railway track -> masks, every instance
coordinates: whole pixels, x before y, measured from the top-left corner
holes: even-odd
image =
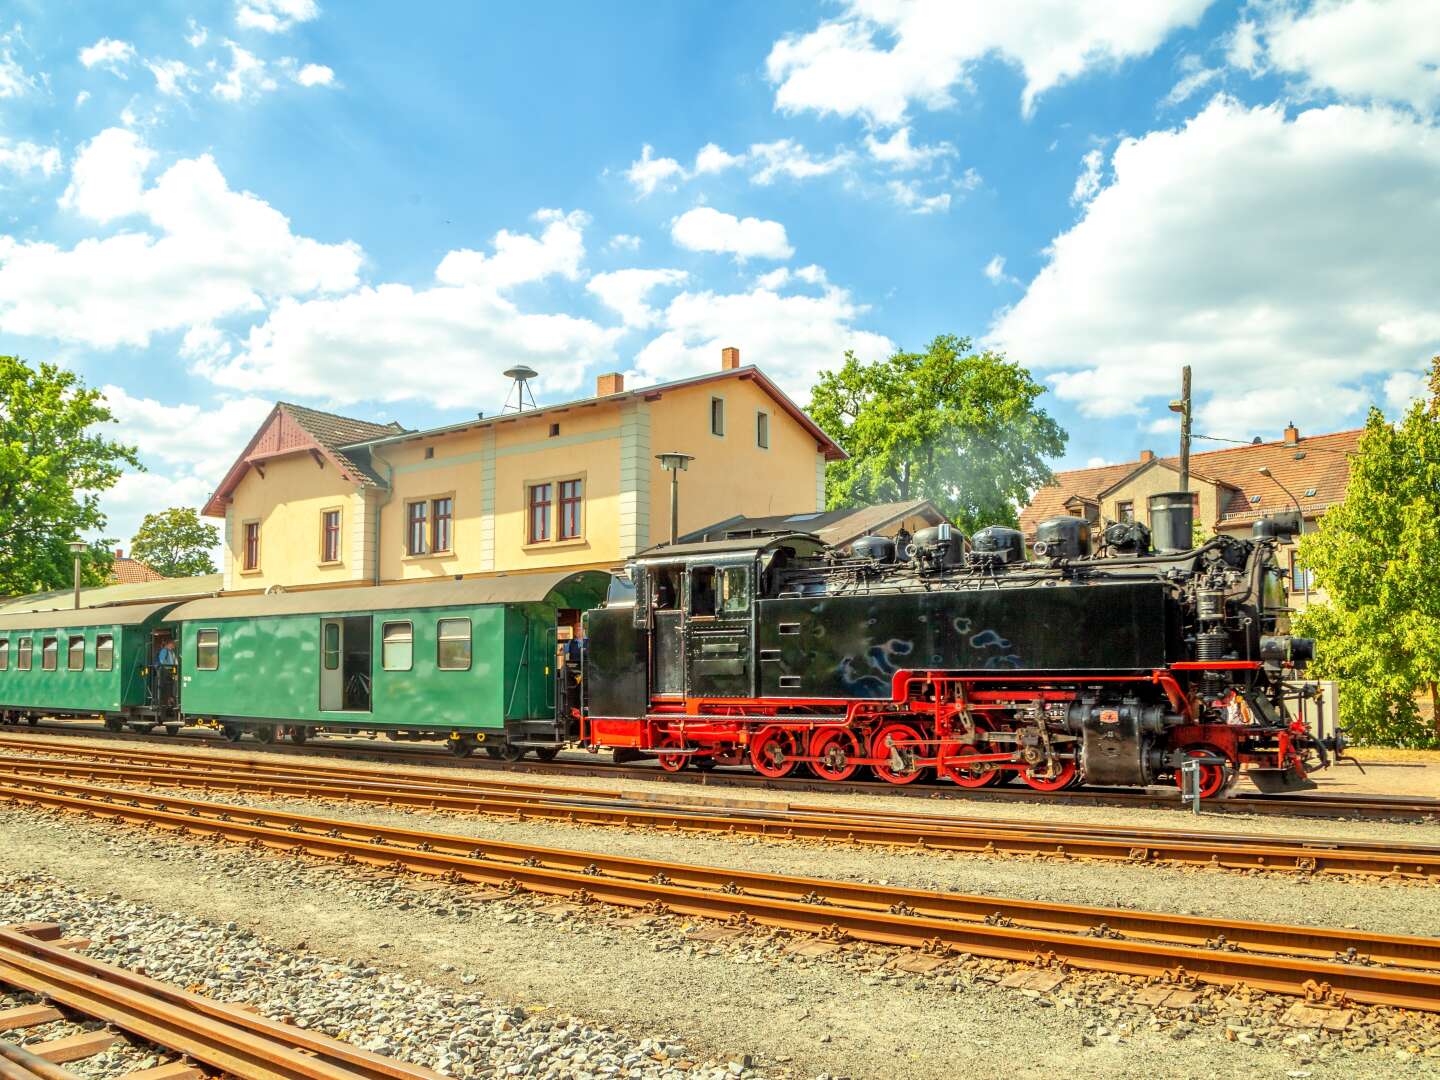
[[[1187,810],[1176,789],[1160,788],[1143,791],[1113,788],[1086,789],[1040,794],[1025,788],[961,789],[952,784],[918,782],[903,786],[876,781],[831,782],[802,778],[770,779],[740,770],[666,772],[651,764],[614,765],[579,751],[550,763],[536,761],[504,762],[481,757],[458,759],[444,750],[348,738],[323,736],[304,745],[243,743],[243,751],[281,758],[335,758],[441,768],[462,768],[482,774],[500,773],[611,778],[687,787],[737,788],[795,794],[846,793],[979,803],[1038,802],[1065,805],[1119,806],[1152,809]],[[1206,802],[1205,812],[1332,818],[1370,818],[1384,820],[1440,819],[1440,799],[1401,795],[1387,796],[1312,793],[1283,795],[1245,793]],[[10,738],[21,740],[59,735],[109,741],[138,741],[160,745],[183,743],[222,751],[234,746],[215,734],[192,729],[173,736],[109,731],[98,725],[56,723],[0,729],[0,747]]]
[[[107,1028],[23,1047],[0,1040],[0,1077],[4,1080],[79,1080],[62,1064],[99,1054],[119,1041],[116,1030],[184,1057],[181,1061],[125,1074],[125,1080],[199,1080],[217,1074],[259,1080],[441,1080],[435,1071],[374,1054],[311,1031],[274,1021],[248,1009],[219,1002],[85,956],[60,939],[60,928],[52,924],[31,924],[25,927],[0,927],[0,985],[39,997],[46,1003],[0,1012],[0,1031],[8,1034],[75,1017],[103,1023]]]
[[[741,871],[501,842],[87,785],[7,778],[0,781],[0,798],[193,836],[215,837],[256,847],[488,886],[491,898],[524,891],[560,898],[582,906],[596,903],[790,930],[839,942],[849,940],[914,949],[942,958],[968,954],[1016,962],[1124,973],[1177,984],[1239,985],[1313,1000],[1348,1001],[1440,1013],[1440,940],[972,896]]]
[[[12,757],[0,771],[0,780],[20,781],[42,777],[74,785],[101,782],[363,803],[451,812],[610,826],[658,828],[903,847],[980,854],[1004,853],[1135,862],[1161,861],[1238,870],[1364,874],[1425,881],[1440,880],[1440,846],[1390,841],[1365,841],[945,816],[798,804],[740,805],[668,801],[661,805],[618,792],[573,787],[432,777],[385,777],[373,771],[329,764],[205,760],[189,754],[118,749],[99,762],[89,746],[34,745],[51,757]]]

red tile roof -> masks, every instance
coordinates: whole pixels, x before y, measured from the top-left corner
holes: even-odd
[[[1221,525],[1244,524],[1263,516],[1293,508],[1294,503],[1275,481],[1292,491],[1308,517],[1342,501],[1349,479],[1349,459],[1365,429],[1360,428],[1322,435],[1301,437],[1296,442],[1276,441],[1191,454],[1191,473],[1196,479],[1220,485],[1229,492],[1222,496]],[[1043,519],[1066,513],[1066,500],[1079,497],[1098,502],[1099,496],[1150,463],[1138,460],[1123,463],[1059,472],[1055,483],[1039,490],[1021,516],[1021,527],[1028,535]],[[1155,462],[1178,468],[1178,457],[1155,458]],[[1269,467],[1275,479],[1258,475],[1260,467]]]
[[[139,560],[126,557],[116,557],[113,562],[109,580],[109,584],[131,584],[162,580],[164,576]]]

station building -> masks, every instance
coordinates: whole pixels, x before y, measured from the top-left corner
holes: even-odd
[[[655,455],[677,451],[693,457],[679,477],[679,533],[690,533],[719,521],[823,511],[825,465],[844,452],[757,367],[740,365],[739,350],[726,348],[714,373],[628,390],[620,373],[600,374],[593,397],[417,431],[278,402],[207,502],[203,513],[224,520],[223,588],[226,593],[441,580],[545,570],[615,567],[637,552],[669,539],[670,480]]]

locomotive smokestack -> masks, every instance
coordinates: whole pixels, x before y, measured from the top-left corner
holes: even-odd
[[[1190,550],[1193,546],[1194,509],[1191,493],[1187,491],[1153,494],[1148,499],[1151,532],[1155,549],[1163,554]]]

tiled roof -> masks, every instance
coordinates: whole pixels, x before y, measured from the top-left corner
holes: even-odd
[[[942,512],[927,498],[878,504],[862,507],[759,517],[737,516],[679,537],[679,543],[690,543],[719,540],[728,538],[799,532],[815,534],[827,544],[841,546],[892,523],[919,514],[938,524],[947,520]]]
[[[1217,484],[1228,490],[1228,497],[1223,497],[1220,524],[1242,524],[1295,506],[1275,480],[1293,492],[1307,516],[1343,501],[1349,477],[1348,455],[1354,452],[1364,428],[1315,436],[1300,437],[1297,442],[1275,441],[1191,454],[1191,472],[1196,479]],[[1056,483],[1039,490],[1021,516],[1021,528],[1028,534],[1045,518],[1066,513],[1065,500],[1076,496],[1095,500],[1147,463],[1135,461],[1056,473]],[[1156,462],[1178,469],[1178,457],[1165,457]],[[1258,475],[1260,467],[1269,467],[1275,479]]]
[[[113,561],[109,580],[111,584],[133,584],[161,580],[165,577],[140,560],[122,556]]]
[[[368,454],[362,453],[347,455],[341,448],[404,433],[406,429],[397,423],[380,424],[321,411],[287,402],[279,402],[278,407],[288,413],[296,423],[336,457],[340,465],[364,486],[382,486],[379,478],[370,467]]]

